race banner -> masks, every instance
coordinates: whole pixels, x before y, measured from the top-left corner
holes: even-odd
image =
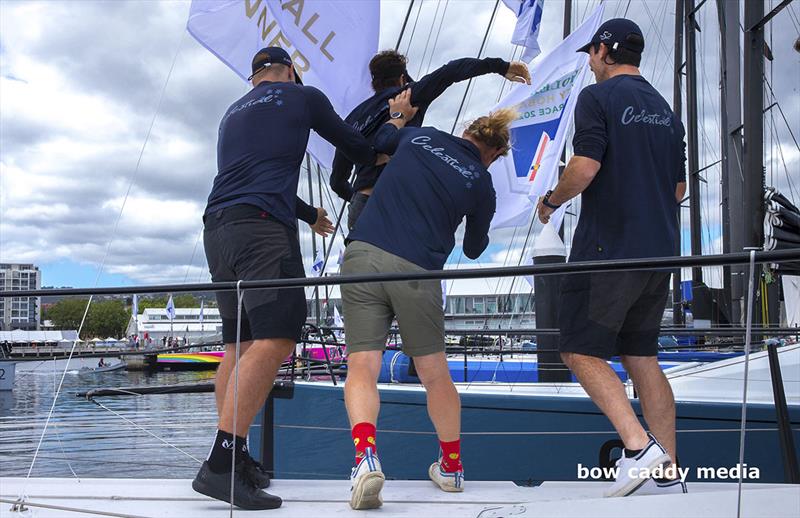
[[[251,74],[251,61],[255,53],[263,47],[279,46],[288,52],[304,84],[317,87],[327,95],[338,114],[344,117],[358,104],[372,94],[368,62],[377,51],[380,25],[380,2],[366,2],[359,0],[338,0],[334,2],[323,0],[192,0],[186,29],[197,41],[227,65],[245,81]],[[312,132],[308,148],[313,157],[325,167],[330,168],[334,153],[333,147]]]
[[[573,119],[578,94],[590,79],[587,54],[575,51],[589,41],[601,23],[604,8],[602,4],[576,30],[531,68],[532,85],[516,85],[494,109],[510,107],[518,112],[518,118],[511,126],[511,150],[508,155],[496,161],[490,168],[497,194],[497,211],[492,222],[492,228],[512,227],[527,224],[538,199],[557,183],[560,160]],[[566,205],[551,217],[551,223],[558,227],[563,217]]]

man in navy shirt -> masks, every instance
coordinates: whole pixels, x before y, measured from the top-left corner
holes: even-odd
[[[402,127],[417,113],[411,106],[413,87],[390,101],[391,120],[379,129],[374,138],[375,151],[393,155],[375,187],[373,195],[350,235],[342,266],[342,274],[409,272],[442,269],[455,244],[454,234],[466,217],[463,245],[465,256],[475,259],[487,248],[489,226],[495,211],[495,193],[487,167],[508,149],[509,134],[508,125],[517,117],[515,112],[503,110],[475,120],[459,138],[433,128]],[[449,372],[444,350],[444,320],[441,283],[435,281],[347,284],[342,286],[343,311],[348,350],[348,374],[345,386],[345,399],[356,453],[355,466],[351,472],[352,488],[350,504],[355,510],[381,506],[380,493],[384,478],[377,455],[376,426],[379,410],[379,398],[376,385],[388,332],[394,317],[398,321],[405,354],[413,357],[418,375],[427,392],[428,410],[438,436],[442,456],[429,467],[429,477],[444,491],[462,491],[464,479],[460,448],[460,401]]]
[[[331,225],[322,212],[302,203],[296,195],[300,168],[311,129],[343,151],[351,160],[360,164],[375,164],[376,156],[367,140],[337,115],[325,95],[315,88],[303,86],[286,51],[275,46],[258,51],[252,62],[252,90],[230,106],[220,122],[217,153],[218,170],[204,215],[204,246],[213,282],[304,277],[296,224],[298,217],[312,225],[316,231],[326,231]],[[243,294],[241,312],[236,292],[222,291],[217,293],[226,353],[215,382],[219,416],[218,431],[210,454],[192,484],[197,492],[229,502],[231,491],[231,468],[234,463],[234,505],[248,509],[267,509],[281,506],[281,499],[259,490],[270,483],[262,467],[250,458],[246,445],[247,431],[257,411],[263,406],[281,363],[293,352],[306,319],[306,302],[303,288],[248,290]],[[237,382],[231,374],[236,366],[237,341],[241,352],[238,368],[238,395],[234,389]]]
[[[641,76],[638,68],[644,46],[643,34],[635,23],[626,19],[611,19],[600,26],[592,41],[578,51],[587,52],[597,83],[582,90],[575,109],[574,155],[555,189],[540,199],[539,219],[546,224],[554,210],[578,194],[582,195],[581,214],[572,244],[570,262],[581,261],[671,256],[675,253],[678,236],[677,210],[685,192],[684,130],[679,116],[675,115],[661,95]],[[605,496],[623,496],[653,492],[686,492],[685,484],[668,471],[664,478],[634,478],[628,474],[631,468],[654,468],[676,461],[674,398],[670,386],[657,361],[657,340],[669,290],[670,272],[645,271],[568,275],[563,279],[560,312],[560,349],[562,357],[594,401],[609,418],[625,444],[625,452],[618,465],[620,475]],[[619,379],[605,361],[618,354],[636,386],[651,435],[640,425]]]
[[[511,81],[530,83],[530,77],[526,63],[519,62],[507,62],[499,58],[464,58],[451,61],[415,82],[411,79],[407,69],[407,58],[393,49],[376,54],[370,62],[369,66],[372,77],[372,86],[376,93],[351,111],[345,120],[372,141],[376,133],[389,119],[388,101],[411,86],[411,102],[419,111],[405,124],[410,127],[420,127],[429,105],[454,83],[490,73],[496,73]],[[354,164],[340,151],[336,151],[330,179],[331,188],[344,200],[350,202],[348,217],[348,227],[351,231],[365,206],[382,170],[383,166],[365,165],[357,166],[352,186],[349,180]]]

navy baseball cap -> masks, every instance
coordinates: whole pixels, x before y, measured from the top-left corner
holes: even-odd
[[[609,19],[601,25],[596,32],[591,41],[577,50],[577,52],[584,52],[588,53],[591,46],[595,44],[603,43],[613,51],[620,47],[625,48],[633,52],[640,53],[644,50],[644,38],[641,30],[637,24],[629,19],[621,18]]]
[[[288,53],[283,49],[279,47],[267,47],[258,51],[253,58],[252,63],[252,74],[248,79],[249,82],[260,70],[272,64],[282,64],[291,67],[294,72],[296,84],[303,84],[299,75],[294,67],[293,63]]]

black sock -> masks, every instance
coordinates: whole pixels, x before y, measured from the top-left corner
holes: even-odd
[[[632,458],[638,455],[642,451],[641,449],[637,450],[632,450],[625,448],[624,449],[624,454],[626,458]]]
[[[233,435],[218,429],[213,446],[208,458],[208,464],[212,471],[219,473],[230,472],[234,439]],[[236,463],[238,464],[247,454],[247,441],[246,437],[240,437],[236,437],[237,456]]]

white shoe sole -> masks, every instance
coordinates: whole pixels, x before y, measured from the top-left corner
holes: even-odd
[[[603,495],[606,497],[624,497],[629,495],[635,491],[649,479],[646,478],[635,478],[629,479],[628,483],[613,491],[608,492]],[[671,458],[666,454],[662,454],[654,459],[645,467],[650,470],[651,470],[657,467],[671,462]]]
[[[446,492],[463,492],[464,488],[460,487],[445,485],[437,481],[435,474],[439,471],[439,467],[438,463],[433,463],[429,468],[429,476],[430,480],[438,486],[442,490]]]
[[[384,474],[378,471],[363,474],[355,483],[351,493],[350,505],[353,510],[373,509],[381,507],[383,502],[380,495],[385,479]]]

